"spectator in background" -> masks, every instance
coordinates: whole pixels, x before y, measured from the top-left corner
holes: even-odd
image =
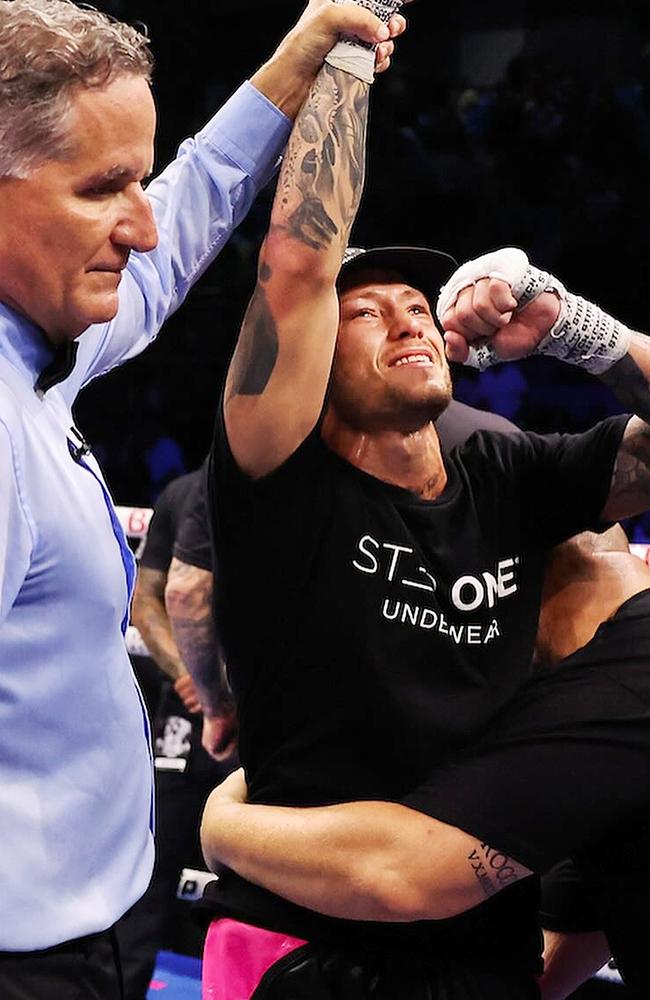
[[[212,582],[212,553],[203,504],[203,468],[170,482],[157,502],[141,558],[133,603],[132,619],[165,679],[154,720],[157,805],[156,856],[152,882],[144,896],[117,925],[125,984],[125,1000],[145,1000],[159,948],[165,943],[179,879],[183,867],[204,868],[197,830],[207,794],[231,771],[236,761],[233,755],[235,745],[234,712],[232,733],[218,763],[201,746],[201,702],[186,665],[185,655],[206,657],[213,673],[220,658],[211,616]],[[169,607],[182,617],[183,653],[179,650],[165,603],[166,591]],[[226,693],[225,702],[233,703]]]
[[[165,591],[165,602],[177,646],[190,674],[203,714],[203,748],[218,762],[229,760],[236,747],[238,726],[236,709],[214,627],[212,608],[213,583],[212,564],[212,548],[207,511],[207,459],[188,499],[174,549]]]

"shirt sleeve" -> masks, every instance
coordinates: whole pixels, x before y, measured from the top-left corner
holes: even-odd
[[[629,416],[619,416],[605,420],[582,434],[537,435],[532,433],[510,434],[476,434],[459,453],[473,471],[473,480],[480,490],[493,493],[520,523],[522,537],[531,548],[547,549],[585,530],[601,531],[608,526],[600,517],[609,494],[615,461]]]
[[[152,253],[132,253],[121,283],[119,314],[108,324],[91,326],[81,337],[75,370],[61,387],[69,405],[88,381],[141,352],[155,338],[165,320],[178,308],[193,285],[225,245],[237,225],[243,220],[257,192],[272,176],[291,131],[289,119],[249,83],[244,84],[198,135],[182,144],[177,157],[147,189],[159,232],[159,245]]]
[[[0,478],[0,625],[4,622],[15,602],[29,569],[33,545],[33,534],[22,492],[22,478],[14,447],[7,427],[0,421],[0,467],[2,471]]]
[[[209,526],[207,502],[207,464],[203,469],[200,477],[187,500],[175,542],[173,552],[174,557],[187,564],[212,573],[213,565],[212,546]]]
[[[156,504],[152,518],[149,525],[146,542],[139,561],[142,567],[167,573],[171,561],[174,538],[172,494],[171,483],[161,494]]]
[[[516,425],[502,416],[470,406],[456,400],[452,400],[447,408],[436,421],[436,428],[444,451],[450,451],[455,447],[463,445],[472,434],[480,430],[514,434],[523,433]]]

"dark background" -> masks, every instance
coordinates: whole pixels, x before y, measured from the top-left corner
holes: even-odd
[[[650,4],[629,0],[596,3],[549,0],[545,3],[417,0],[410,9],[411,32],[402,40],[394,69],[375,85],[371,126],[368,186],[352,242],[364,245],[411,243],[441,247],[463,260],[501,245],[522,245],[533,261],[639,330],[650,326],[646,300],[650,274],[647,249],[650,208]],[[105,469],[116,500],[125,504],[150,505],[168,479],[199,464],[208,448],[223,373],[253,282],[256,254],[265,229],[271,190],[263,193],[246,221],[151,350],[85,391],[78,405],[78,418]],[[158,166],[162,168],[182,139],[193,132],[265,58],[302,9],[299,0],[183,0],[108,0],[96,6],[125,20],[147,24],[157,61],[155,88],[159,109]],[[465,370],[456,374],[456,394],[465,401],[501,412],[534,430],[579,429],[620,408],[607,390],[578,370],[543,359],[534,359],[477,376]],[[639,520],[630,528],[638,540],[650,533]]]

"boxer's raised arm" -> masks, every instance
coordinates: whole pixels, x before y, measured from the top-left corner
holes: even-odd
[[[283,463],[315,426],[321,411],[328,382],[338,327],[338,304],[335,283],[363,190],[369,85],[342,70],[326,65],[319,75],[296,121],[279,179],[268,233],[260,254],[258,279],[228,374],[224,402],[225,423],[232,452],[240,467],[253,478],[261,477]]]

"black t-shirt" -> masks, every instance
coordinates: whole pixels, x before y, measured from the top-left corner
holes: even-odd
[[[184,509],[195,488],[201,481],[201,470],[197,470],[174,480],[167,485],[158,499],[150,524],[145,545],[139,561],[141,566],[166,573],[170,565],[178,532],[184,516]]]
[[[140,559],[140,566],[164,573],[168,572],[173,555],[190,565],[209,570],[212,564],[210,539],[205,509],[206,462],[202,468],[180,477],[168,484],[159,497],[151,520],[144,549]],[[202,773],[211,774],[216,784],[227,772],[202,749],[201,742],[202,715],[188,712],[171,683],[167,680],[158,699],[153,724],[155,729],[157,760],[171,757],[188,760],[192,775]],[[199,506],[203,513],[203,522],[196,516]],[[179,726],[183,727],[184,736],[179,737]],[[173,735],[170,739],[165,734],[171,730]]]
[[[502,416],[475,408],[456,400],[452,400],[446,409],[438,418],[436,422],[436,427],[443,449],[448,452],[456,447],[464,445],[470,436],[477,431],[490,431],[504,433],[523,433],[518,427]]]
[[[615,456],[626,420],[607,421],[584,435],[551,437],[480,433],[445,458],[449,482],[439,499],[430,503],[362,472],[330,451],[315,431],[277,471],[255,482],[241,473],[231,455],[220,416],[214,446],[211,489],[213,529],[220,579],[215,612],[240,710],[240,754],[247,771],[251,801],[303,805],[362,799],[398,799],[424,779],[431,766],[476,738],[527,676],[536,631],[544,556],[549,547],[594,523],[606,500]]]
[[[211,572],[213,567],[212,544],[210,534],[207,504],[207,476],[208,458],[197,472],[196,479],[191,486],[183,512],[183,516],[177,531],[173,548],[174,557],[191,566]]]

